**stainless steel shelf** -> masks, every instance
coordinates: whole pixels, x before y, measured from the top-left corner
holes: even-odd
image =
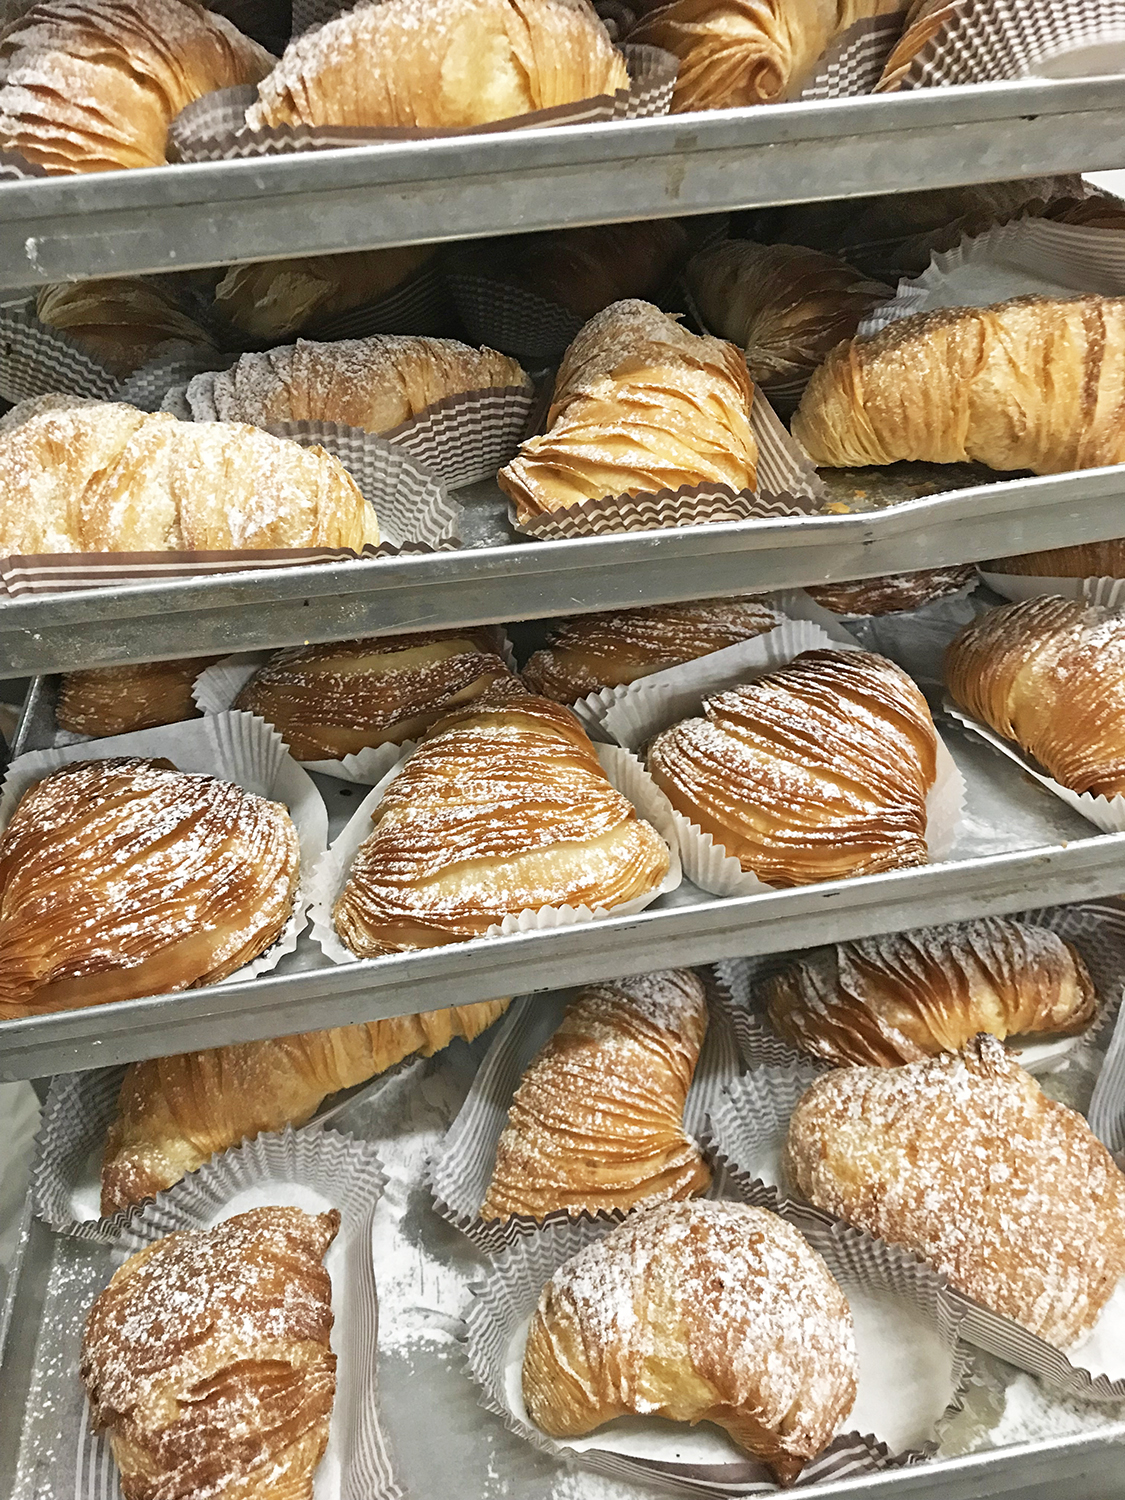
[[[1125,98],[1117,77],[987,84],[877,98],[866,97],[476,137],[383,145],[244,161],[159,168],[0,185],[0,289],[74,278],[179,269],[244,260],[485,236],[506,232],[873,194],[1051,173],[1117,167],[1125,157]]]

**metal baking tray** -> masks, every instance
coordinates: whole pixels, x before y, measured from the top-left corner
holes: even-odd
[[[497,233],[856,196],[1052,173],[1115,168],[1125,157],[1125,103],[1119,78],[1029,80],[549,129],[390,144],[250,160],[134,170],[0,185],[0,290],[86,277],[170,270],[246,260],[486,236]]]
[[[306,934],[273,972],[251,980],[0,1023],[0,1079],[30,1078],[254,1038],[333,1026],[511,994],[568,986],[653,968],[797,948],[914,926],[1120,893],[1125,889],[1125,834],[1104,835],[993,749],[946,720],[941,730],[966,780],[966,817],[949,861],[933,866],[739,898],[715,898],[687,883],[638,915],[333,966]],[[33,686],[16,748],[23,751],[52,744],[54,723],[51,683]],[[328,806],[332,837],[353,812],[364,789],[316,776]]]

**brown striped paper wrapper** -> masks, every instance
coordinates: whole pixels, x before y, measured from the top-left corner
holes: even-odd
[[[880,0],[879,13],[857,21],[833,42],[820,60],[812,80],[804,87],[799,96],[804,101],[868,94],[876,87],[882,75],[885,64],[900,36],[909,5],[906,0]]]
[[[48,175],[44,168],[27,160],[21,153],[10,151],[0,151],[0,182],[45,179]]]
[[[524,288],[492,279],[484,275],[453,269],[446,273],[446,282],[454,305],[469,342],[495,348],[534,368],[556,364],[586,322],[581,316]]]
[[[495,1255],[527,1235],[535,1235],[553,1223],[584,1219],[611,1225],[624,1221],[625,1210],[572,1214],[563,1208],[540,1220],[528,1215],[516,1215],[506,1220],[485,1220],[479,1215],[492,1175],[497,1147],[514,1095],[525,1071],[561,1024],[566,1007],[580,992],[576,989],[518,999],[497,1032],[459,1114],[427,1167],[427,1179],[437,1212],[467,1236],[484,1254]],[[726,1085],[738,1078],[741,1066],[730,1009],[730,997],[712,969],[697,971],[706,985],[709,1015],[707,1032],[684,1108],[683,1127],[690,1139],[698,1140]],[[716,1175],[709,1196],[722,1196],[722,1180]]]

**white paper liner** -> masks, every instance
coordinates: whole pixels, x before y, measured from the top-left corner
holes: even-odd
[[[293,952],[305,924],[310,879],[327,846],[328,822],[326,807],[314,783],[289,755],[281,737],[261,719],[243,712],[233,712],[69,746],[29,752],[11,761],[0,795],[0,834],[7,825],[19,800],[28,787],[59,767],[85,761],[99,761],[125,755],[169,759],[180,771],[204,773],[234,783],[251,792],[287,805],[300,844],[301,878],[292,913],[282,933],[267,950],[217,984],[239,983],[274,969],[285,954]]]
[[[1016,603],[1039,596],[1056,596],[1101,606],[1116,610],[1125,610],[1125,579],[1106,577],[1067,578],[997,573],[982,570],[980,575],[985,584],[996,593]]]
[[[943,682],[943,662],[945,649],[956,636],[985,606],[978,606],[973,597],[978,584],[974,580],[959,591],[911,609],[874,616],[844,615],[837,616],[864,648],[893,660],[917,681],[935,684]]]
[[[669,846],[670,868],[660,886],[642,895],[610,907],[546,907],[509,916],[487,930],[485,938],[585,923],[605,918],[636,914],[681,884],[682,872],[672,834],[670,805],[636,758],[617,746],[594,745],[600,764],[614,787],[631,802],[641,819],[651,824]],[[409,756],[404,756],[367,795],[320,861],[309,882],[311,934],[329,960],[338,964],[360,961],[335,933],[333,908],[347,880],[357,849],[373,831],[371,817],[391,781],[400,773]]]
[[[427,1167],[427,1180],[437,1211],[483,1251],[493,1256],[525,1235],[535,1235],[552,1222],[581,1218],[619,1224],[625,1217],[625,1210],[571,1213],[563,1208],[540,1220],[522,1213],[503,1220],[484,1221],[479,1214],[491,1179],[497,1147],[516,1090],[526,1070],[560,1025],[567,1006],[580,992],[576,989],[520,998],[509,1011],[479,1069],[460,1112]],[[683,1113],[683,1129],[689,1138],[698,1142],[726,1084],[739,1077],[741,1067],[728,992],[713,970],[698,970],[708,992],[708,1028]],[[717,1173],[706,1197],[722,1196],[723,1182]]]
[[[293,1206],[315,1214],[335,1207],[341,1214],[341,1226],[323,1261],[332,1283],[332,1350],[337,1354],[336,1389],[328,1446],[314,1476],[313,1500],[402,1500],[379,1417],[377,1370],[378,1298],[370,1251],[372,1219],[386,1180],[377,1153],[370,1143],[329,1131],[300,1134],[290,1131],[260,1137],[221,1155],[149,1204],[123,1234],[117,1262],[172,1232],[208,1228],[258,1206]],[[88,1408],[84,1412],[78,1442],[75,1500],[104,1500],[107,1478],[116,1474],[107,1437],[90,1431]]]

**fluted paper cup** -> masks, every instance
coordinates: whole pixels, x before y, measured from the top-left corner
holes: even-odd
[[[1125,579],[1109,577],[1068,578],[1031,575],[998,573],[981,569],[981,578],[990,589],[1012,602],[1019,602],[1041,596],[1056,596],[1105,607],[1118,611],[1125,609]]]

